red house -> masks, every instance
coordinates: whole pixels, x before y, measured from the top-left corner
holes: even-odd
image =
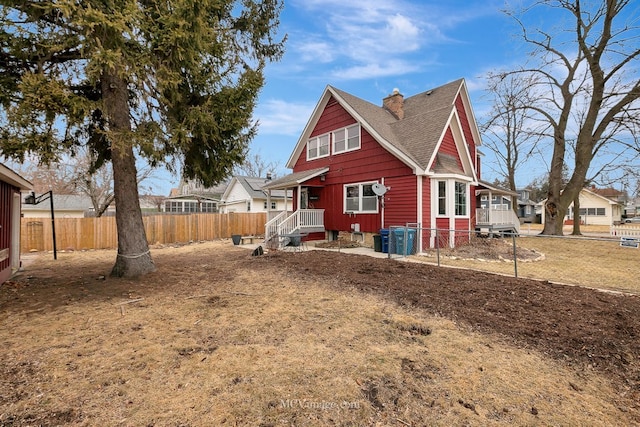
[[[492,210],[479,207],[482,200],[491,200],[492,195],[505,192],[480,182],[480,154],[478,150],[481,140],[464,79],[461,79],[407,98],[395,90],[378,106],[330,86],[326,88],[286,164],[294,172],[265,186],[266,190],[293,189],[294,212],[284,212],[270,219],[266,226],[265,242],[282,241],[282,236],[308,235],[308,239],[335,239],[340,232],[354,233],[370,242],[371,236],[391,226],[412,224],[423,229],[440,229],[451,247],[461,237],[449,230],[464,230],[468,239],[469,231],[479,227],[494,228],[507,219],[513,229],[518,223],[515,212],[504,212],[505,218],[498,218]],[[418,249],[434,246],[433,233],[422,232],[417,241]]]
[[[13,171],[0,163],[0,284],[9,279],[20,268],[20,249],[21,207],[22,202],[21,197],[21,190],[32,190],[32,185]]]

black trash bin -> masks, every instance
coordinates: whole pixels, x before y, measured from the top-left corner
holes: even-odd
[[[241,242],[241,235],[239,235],[235,234],[231,236],[234,245],[239,245]]]
[[[377,252],[382,252],[382,237],[379,235],[375,235],[373,236],[374,246],[374,251]]]

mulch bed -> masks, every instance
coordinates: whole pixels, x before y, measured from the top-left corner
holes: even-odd
[[[316,276],[338,288],[378,294],[404,305],[445,317],[484,333],[498,334],[518,346],[534,349],[581,369],[596,370],[612,378],[618,390],[637,410],[640,406],[640,297],[527,279],[509,277],[487,273],[441,267],[325,251],[311,251],[295,254],[277,253],[253,260],[251,268],[274,265],[279,269],[287,269],[287,275],[297,276],[314,284]]]

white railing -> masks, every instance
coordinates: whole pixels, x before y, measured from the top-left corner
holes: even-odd
[[[297,211],[299,215],[299,220],[298,224],[302,232],[306,229],[313,229],[324,228],[324,209],[305,209]]]
[[[284,236],[292,234],[296,232],[302,233],[316,231],[319,229],[324,229],[324,209],[303,209],[294,212],[286,218],[284,211],[265,224],[265,242],[268,242],[275,237],[280,236]]]
[[[269,221],[265,225],[265,243],[269,242],[270,240],[278,235],[278,230],[279,224],[285,219],[287,211],[282,211]]]
[[[631,225],[612,225],[610,228],[610,235],[614,237],[640,237],[640,227]]]
[[[476,211],[476,225],[506,225],[513,226],[518,234],[520,230],[520,223],[519,219],[514,211],[510,209],[504,209],[500,210],[496,209],[477,208]]]

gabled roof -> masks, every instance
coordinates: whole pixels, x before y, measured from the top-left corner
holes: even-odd
[[[11,169],[4,165],[0,163],[0,180],[8,183],[22,190],[29,190],[33,189],[32,183],[22,177]]]
[[[473,115],[464,79],[459,79],[444,85],[404,99],[403,104],[404,118],[398,119],[384,107],[376,105],[328,85],[323,94],[298,141],[286,167],[293,168],[305,147],[307,141],[332,96],[350,114],[385,148],[418,173],[431,174],[436,162],[436,153],[448,127],[452,127],[457,147],[463,162],[463,167],[472,174],[470,154],[465,143],[460,121],[454,103],[460,94],[462,98],[477,146],[480,144],[480,136]]]
[[[623,205],[623,203],[613,200],[600,194],[599,194],[591,189],[587,188],[584,188],[580,191],[588,193],[607,202],[610,205]]]
[[[316,177],[328,172],[330,167],[323,167],[304,171],[298,172],[290,174],[286,176],[275,180],[271,182],[263,187],[266,190],[284,189],[296,186],[308,180]]]
[[[55,211],[83,211],[92,209],[93,205],[89,196],[76,194],[57,194],[53,193],[53,202]],[[22,208],[23,211],[35,211],[48,210],[50,209],[49,202],[45,202],[35,205],[25,204],[23,201]]]
[[[221,200],[226,201],[235,184],[241,185],[251,199],[264,199],[268,196],[265,191],[267,186],[270,186],[273,181],[269,179],[256,177],[234,176],[228,186],[223,195]],[[282,191],[274,191],[270,194],[272,198],[284,198],[285,194],[284,190]]]

